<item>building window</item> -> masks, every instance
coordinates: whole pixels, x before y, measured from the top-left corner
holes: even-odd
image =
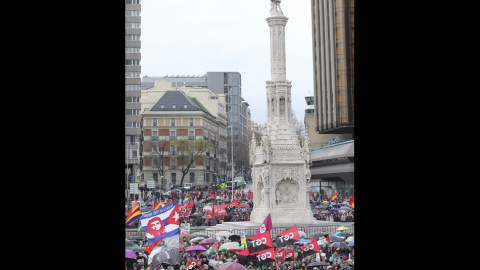
[[[158,173],[153,173],[153,179],[156,183],[158,180]]]
[[[190,182],[193,183],[195,179],[194,173],[190,173]]]
[[[187,109],[187,104],[184,104],[183,108],[186,109]]]
[[[141,35],[125,35],[125,39],[126,41],[133,40],[140,40]]]
[[[125,3],[128,4],[140,4],[140,0],[125,0]]]
[[[176,131],[170,131],[170,140],[175,140],[176,138]]]
[[[171,158],[170,162],[172,169],[177,169],[177,164],[176,163],[177,159],[175,158]]]
[[[140,23],[136,22],[134,23],[125,23],[125,28],[128,29],[136,29],[140,28]]]
[[[164,109],[164,104],[161,104],[160,107],[162,109]]]
[[[140,101],[140,97],[126,97],[125,100],[125,102],[130,103],[139,103]]]
[[[153,118],[152,121],[153,126],[157,126],[157,118]]]
[[[158,133],[157,132],[159,131],[152,131],[152,139],[156,140],[158,137]]]
[[[195,137],[194,132],[195,131],[189,131],[188,139],[190,140],[194,140]]]
[[[172,108],[176,109],[174,108],[176,108],[176,104],[172,104]]]
[[[141,48],[139,47],[125,47],[125,53],[140,53]]]
[[[125,122],[125,127],[128,128],[140,128],[140,122]]]
[[[127,109],[126,111],[125,109],[126,115],[140,115],[140,110],[136,109]]]
[[[140,60],[136,59],[126,59],[125,61],[125,65],[140,65]]]
[[[134,10],[130,11],[125,11],[125,16],[141,16],[141,11],[139,10]]]
[[[125,78],[140,78],[140,72],[125,72]]]
[[[194,123],[193,118],[189,118],[189,126],[193,126]]]
[[[175,118],[171,118],[171,126],[175,126]]]
[[[129,84],[125,85],[125,89],[126,91],[133,90],[140,90],[140,85],[127,85]]]
[[[176,173],[171,173],[171,178],[173,186],[174,185],[176,185]]]
[[[228,86],[224,86],[224,94],[227,94],[229,91],[229,87]]]

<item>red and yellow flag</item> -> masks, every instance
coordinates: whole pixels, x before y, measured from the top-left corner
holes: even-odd
[[[352,195],[349,199],[349,204],[353,209],[354,207],[354,195]]]
[[[330,199],[331,201],[335,201],[333,200],[337,199],[337,193],[336,193],[332,195]]]

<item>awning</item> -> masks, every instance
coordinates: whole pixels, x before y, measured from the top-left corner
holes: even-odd
[[[311,151],[311,158],[312,162],[323,160],[338,158],[349,157],[353,157],[354,155],[354,142],[350,143],[344,144],[342,144],[324,148],[319,149],[315,149]]]

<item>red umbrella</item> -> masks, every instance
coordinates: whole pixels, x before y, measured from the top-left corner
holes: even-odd
[[[248,269],[244,266],[238,263],[233,262],[229,262],[227,263],[222,264],[216,269],[219,270],[246,270]]]
[[[199,242],[198,245],[212,245],[216,243],[214,242],[218,242],[218,240],[214,238],[209,238],[205,239]]]

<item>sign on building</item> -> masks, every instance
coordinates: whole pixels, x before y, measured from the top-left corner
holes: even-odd
[[[152,178],[152,180],[147,181],[147,188],[151,189],[149,188],[155,188],[155,182]]]
[[[130,183],[130,194],[137,194],[139,193],[138,186],[138,182],[133,182],[135,183]]]
[[[338,143],[340,140],[340,136],[336,136],[334,137],[328,138],[328,143],[329,145],[332,144]]]

